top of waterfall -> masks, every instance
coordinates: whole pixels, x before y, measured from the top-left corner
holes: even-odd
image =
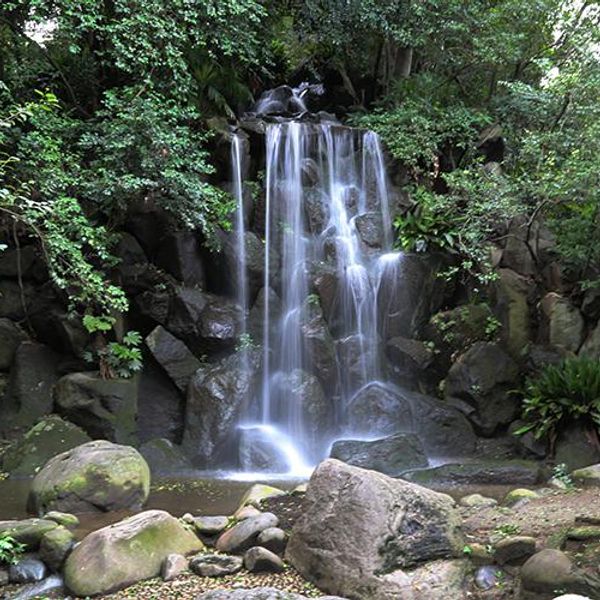
[[[324,93],[324,88],[322,84],[311,84],[305,82],[294,88],[284,85],[263,92],[257,103],[253,106],[250,112],[259,115],[280,115],[291,116],[300,115],[309,111],[306,102],[308,94],[319,96]]]

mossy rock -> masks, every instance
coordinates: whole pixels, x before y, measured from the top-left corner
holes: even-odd
[[[204,547],[201,541],[175,518],[164,511],[153,510],[146,511],[117,523],[91,533],[76,547],[66,560],[64,571],[65,585],[75,595],[84,597],[105,594],[124,588],[138,581],[159,576],[164,560],[171,554],[187,555],[201,551]]]
[[[28,507],[31,512],[41,514],[50,510],[69,512],[91,512],[141,508],[148,497],[150,484],[150,472],[146,461],[134,448],[115,444],[105,441],[92,441],[52,458],[33,480],[28,501]]]
[[[532,490],[525,488],[518,488],[512,490],[507,493],[503,500],[503,505],[510,507],[512,507],[519,503],[523,501],[529,501],[540,497],[540,494]]]
[[[15,539],[17,542],[25,545],[27,550],[33,551],[38,549],[42,538],[46,534],[60,526],[53,520],[32,518],[18,521],[14,520],[8,521],[0,521],[0,535],[8,535]]]
[[[571,477],[575,483],[584,487],[600,487],[600,464],[590,465],[590,466],[574,470],[571,474]]]
[[[259,508],[262,501],[269,498],[285,495],[286,492],[278,488],[263,484],[253,484],[244,495],[240,503],[240,508],[244,506],[249,505]]]
[[[584,542],[589,541],[600,541],[600,527],[590,526],[581,526],[572,528],[568,531],[567,538],[570,540],[580,541]]]
[[[90,437],[80,428],[55,415],[43,418],[37,423],[18,441],[7,450],[3,456],[3,470],[9,473],[11,477],[33,476],[53,457],[87,442],[91,441]]]

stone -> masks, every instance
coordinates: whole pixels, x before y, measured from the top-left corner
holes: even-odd
[[[599,360],[600,358],[600,321],[596,326],[590,333],[585,340],[579,352],[579,356],[584,356],[592,359]]]
[[[220,577],[237,573],[243,568],[243,558],[236,556],[217,554],[201,554],[191,558],[189,565],[190,570],[203,577]]]
[[[7,450],[3,456],[2,467],[12,477],[33,476],[52,458],[61,453],[76,447],[91,440],[89,436],[80,428],[55,415],[51,415],[43,418],[37,423],[19,440]]]
[[[287,544],[287,537],[285,531],[277,527],[269,527],[260,533],[257,539],[257,545],[267,549],[274,553],[279,555],[283,553]]]
[[[302,495],[306,494],[308,487],[308,483],[306,482],[304,483],[299,484],[290,492],[291,494],[292,495]]]
[[[532,490],[524,488],[517,488],[508,492],[504,498],[502,502],[503,505],[509,507],[514,507],[521,504],[540,497],[540,494]]]
[[[50,511],[43,516],[44,519],[53,521],[69,529],[73,529],[79,526],[80,521],[78,517],[72,514],[58,511]]]
[[[201,365],[199,360],[194,356],[184,343],[166,330],[159,324],[145,339],[146,344],[156,360],[163,368],[170,377],[181,392],[186,393],[190,380]]]
[[[341,440],[334,442],[329,457],[341,460],[351,465],[380,472],[392,477],[398,477],[404,472],[411,469],[428,466],[428,461],[419,438],[415,434],[401,433],[372,441],[350,440]]]
[[[498,503],[496,499],[484,496],[480,494],[475,493],[464,497],[460,499],[459,504],[462,506],[472,508],[484,508],[493,507],[497,505]]]
[[[483,566],[478,569],[475,574],[475,583],[478,588],[484,591],[492,589],[498,585],[501,580],[498,574],[499,570],[497,566],[493,566],[487,565],[488,566]]]
[[[371,380],[366,365],[373,364],[375,360],[382,359],[377,354],[377,349],[374,344],[366,343],[362,336],[358,334],[354,334],[342,338],[336,341],[336,348],[339,364],[343,366],[341,383],[347,390],[363,390],[367,388]]]
[[[11,583],[24,584],[41,581],[46,577],[47,573],[46,565],[39,559],[26,557],[20,560],[16,564],[9,566],[9,579]]]
[[[522,587],[525,592],[534,592],[538,594],[548,594],[551,598],[557,590],[570,593],[588,595],[596,598],[600,593],[600,581],[597,577],[586,574],[576,568],[569,557],[560,550],[550,549],[544,549],[530,557],[521,568],[520,574]]]
[[[0,568],[0,588],[9,584],[9,573],[8,569],[2,568]]]
[[[507,564],[512,565],[519,565],[524,563],[527,559],[535,554],[536,550],[536,542],[535,538],[524,536],[511,536],[498,541],[495,545],[494,557],[495,561],[501,565]]]
[[[578,351],[583,341],[584,325],[584,321],[582,316],[578,309],[574,306],[565,298],[554,292],[550,292],[544,296],[540,302],[540,309],[542,320],[541,324],[543,339],[552,345],[561,346],[569,351],[576,352]]]
[[[89,345],[92,338],[85,328],[80,316],[70,313],[62,306],[42,300],[35,313],[30,316],[30,321],[37,340],[47,344],[60,353],[81,357]]]
[[[258,368],[260,357],[258,351],[250,351],[244,355],[237,353],[217,363],[198,370],[190,383],[186,407],[185,426],[182,444],[183,449],[195,465],[203,466],[211,464],[218,457],[232,451],[232,439],[235,435],[239,420],[258,382]],[[229,456],[237,462],[237,456]]]
[[[188,288],[184,287],[175,289],[172,299],[171,297],[167,307],[168,315],[168,321],[165,325],[169,331],[179,338],[184,339],[189,335],[198,336],[201,325],[202,312],[207,308],[210,298],[205,292],[195,288]],[[161,308],[160,315],[162,317],[165,310]],[[164,300],[160,303],[163,304]]]
[[[473,484],[482,485],[520,484],[527,485],[534,485],[540,482],[542,474],[540,464],[533,461],[519,460],[491,461],[492,460],[478,462],[455,464],[447,464],[435,467],[413,471],[404,474],[403,478],[417,483],[426,484],[434,483],[443,484],[469,485]]]
[[[452,366],[445,381],[444,394],[447,401],[457,399],[465,403],[469,408],[463,410],[482,435],[490,436],[502,426],[510,423],[515,417],[519,409],[519,401],[511,391],[517,384],[519,369],[515,362],[496,344],[485,342],[477,342],[462,355],[457,360]],[[463,403],[457,406],[462,409]]]
[[[171,234],[161,239],[159,249],[155,259],[155,263],[186,286],[204,288],[206,281],[206,276],[199,234],[193,231],[179,231]]]
[[[323,316],[322,310],[319,305],[318,309],[311,306],[311,315],[309,319],[301,325],[301,329],[306,356],[309,360],[311,372],[318,378],[324,390],[329,392],[333,391],[334,383],[337,379],[337,359],[335,351],[335,345],[328,327]]]
[[[165,511],[157,510],[149,510],[138,514],[88,534],[75,548],[66,561],[64,569],[65,584],[72,593],[78,596],[91,596],[104,594],[124,588],[138,581],[159,576],[166,557],[172,554],[187,555],[202,550],[203,544],[194,534],[190,532],[176,519]]]
[[[367,251],[372,250],[379,250],[384,246],[385,240],[385,235],[383,221],[380,212],[368,212],[359,215],[353,220],[360,240]]]
[[[469,550],[463,550],[464,553],[473,564],[483,566],[493,565],[494,561],[493,552],[493,548],[489,545],[485,545],[478,543],[472,543],[468,545]]]
[[[18,521],[14,520],[6,521],[0,521],[0,534],[6,534],[11,536],[17,542],[25,545],[26,550],[34,551],[38,549],[42,538],[44,534],[57,528],[58,524],[52,520],[33,518]]]
[[[574,483],[583,487],[600,487],[600,464],[596,464],[575,470],[571,473],[571,477]]]
[[[49,510],[81,512],[112,511],[122,509],[141,509],[149,494],[150,476],[149,468],[142,456],[133,448],[114,444],[107,441],[92,441],[59,455],[49,461],[33,480],[28,500],[28,506],[31,511],[40,514]]]
[[[197,533],[204,535],[211,536],[219,534],[226,529],[230,522],[229,517],[225,516],[202,516],[193,518],[193,524]]]
[[[171,474],[184,471],[190,471],[193,467],[189,460],[180,447],[174,444],[170,440],[163,438],[153,439],[141,445],[139,451],[146,461],[153,476],[160,475]]]
[[[386,354],[390,362],[390,365],[397,377],[402,381],[418,381],[423,375],[426,370],[432,365],[434,358],[432,350],[422,341],[397,336],[387,341],[386,348]]]
[[[0,279],[0,317],[8,318],[14,321],[20,321],[25,317],[25,313],[21,294],[21,290],[18,283],[10,280]],[[34,293],[34,289],[29,282],[24,284],[25,307],[28,306]]]
[[[34,275],[33,271],[39,264],[39,259],[37,250],[34,245],[27,245],[19,248],[7,249],[3,250],[0,256],[0,277],[5,278],[18,278],[19,274],[24,279],[29,279]]]
[[[14,358],[15,353],[20,343],[26,340],[26,334],[18,325],[9,319],[5,318],[0,318],[0,370],[9,370]]]
[[[39,553],[40,559],[53,571],[58,573],[75,543],[74,535],[65,526],[60,526],[42,535]]]
[[[256,546],[249,549],[245,552],[243,560],[245,568],[251,572],[281,572],[284,568],[283,562],[280,557],[264,547]]]
[[[189,565],[189,562],[187,558],[181,554],[174,553],[168,555],[164,560],[161,569],[161,576],[164,581],[171,581],[188,569]]]
[[[287,493],[286,492],[276,487],[264,484],[258,484],[258,483],[251,486],[244,494],[240,502],[240,507],[249,505],[260,509],[261,503],[266,499],[283,496]]]
[[[246,506],[242,506],[235,512],[233,516],[236,521],[242,521],[262,514],[262,512],[253,506],[248,505]]]
[[[555,443],[555,452],[554,459],[556,464],[565,464],[568,470],[574,470],[586,467],[600,463],[600,450],[597,444],[592,441],[587,433],[587,427],[584,423],[573,422],[561,428],[557,436]]]
[[[393,479],[378,473],[350,466],[330,458],[317,467],[310,480],[303,510],[291,531],[285,558],[306,578],[326,592],[360,599],[389,598],[408,600],[413,597],[412,586],[418,584],[432,595],[426,597],[460,598],[455,591],[449,592],[464,575],[463,561],[439,560],[461,555],[464,542],[460,530],[460,518],[450,497],[401,480]],[[448,588],[446,595],[431,593],[431,588],[440,585]],[[427,561],[436,561],[426,566],[418,567]],[[405,569],[419,567],[409,574]]]
[[[51,594],[56,597],[62,597],[56,594],[61,594],[64,598],[64,583],[63,578],[59,575],[52,575],[39,582],[29,584],[19,588],[18,592],[11,596],[11,600],[30,600],[42,598],[47,598]]]
[[[533,251],[528,244],[528,238],[530,234],[528,224],[525,217],[517,216],[512,221],[509,227],[509,232],[503,252],[501,266],[510,268],[519,273],[525,275],[533,275],[536,271],[536,262],[534,256]],[[533,243],[532,239],[529,243]]]
[[[267,528],[278,526],[278,519],[273,513],[261,513],[261,514],[241,521],[225,532],[219,537],[216,544],[216,548],[219,552],[232,553],[240,553],[254,546],[259,534]]]
[[[600,318],[600,287],[594,287],[585,291],[581,307],[582,313],[589,319],[595,321]]]
[[[242,471],[251,472],[281,473],[287,472],[290,468],[278,443],[278,438],[273,435],[273,430],[270,426],[259,425],[254,427],[249,426],[241,428],[239,434],[239,461]]]
[[[568,531],[567,538],[571,540],[586,542],[596,542],[600,540],[600,527],[594,526],[580,526],[572,528]]]
[[[135,445],[137,441],[136,435],[137,399],[137,378],[127,379],[103,379],[97,372],[77,372],[63,376],[54,386],[54,398],[57,411],[70,421],[78,425],[94,439],[106,439],[112,442]]]

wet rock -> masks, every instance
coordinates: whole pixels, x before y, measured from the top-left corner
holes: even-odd
[[[369,372],[367,365],[375,364],[377,349],[373,344],[369,344],[360,334],[354,334],[341,339],[336,342],[336,348],[340,365],[344,365],[340,372],[344,388],[350,390],[362,390],[367,388],[373,378],[373,374]]]
[[[257,538],[257,545],[267,549],[274,553],[279,555],[283,553],[287,544],[287,537],[285,532],[281,529],[277,527],[271,527],[262,531]]]
[[[7,450],[3,456],[2,469],[9,473],[11,477],[34,476],[53,456],[92,440],[82,429],[54,415],[43,418],[35,425],[19,440]]]
[[[92,441],[52,458],[33,480],[28,500],[28,508],[35,513],[42,513],[51,510],[79,512],[90,512],[141,508],[148,497],[150,481],[149,469],[143,457],[133,448],[114,444],[107,441]]]
[[[204,288],[206,279],[204,263],[198,233],[191,231],[183,231],[174,233],[161,240],[160,247],[154,262],[186,286]]]
[[[26,334],[18,325],[9,319],[5,318],[0,318],[0,370],[8,370],[12,364],[15,353],[20,343],[26,340]]]
[[[190,383],[186,408],[185,426],[182,447],[194,464],[208,465],[220,454],[231,452],[231,442],[241,415],[249,402],[258,380],[258,366],[260,362],[260,355],[256,350],[243,354],[237,353],[213,365],[207,366],[198,370]]]
[[[567,350],[575,352],[579,349],[583,341],[584,325],[584,321],[582,316],[576,307],[571,304],[567,299],[554,292],[550,292],[544,296],[540,302],[540,308],[542,320],[542,334],[545,341],[553,345],[561,346]]]
[[[519,565],[523,563],[536,552],[536,542],[535,538],[524,536],[512,536],[501,540],[495,544],[495,548],[494,557],[495,561],[502,565],[506,564],[513,565]]]
[[[460,505],[465,507],[474,508],[483,508],[496,506],[498,503],[496,499],[484,496],[480,494],[471,494],[460,499]]]
[[[573,479],[574,483],[583,487],[600,487],[600,463],[575,470],[571,473],[571,478]]]
[[[379,250],[384,247],[385,233],[381,213],[377,212],[370,212],[359,215],[353,220],[359,237],[364,246],[368,250]]]
[[[162,438],[158,438],[149,441],[140,446],[139,451],[146,461],[153,476],[160,475],[170,474],[193,469],[192,465],[187,457],[178,446],[166,439]]]
[[[41,560],[34,558],[25,558],[18,561],[15,565],[11,565],[9,569],[9,578],[11,583],[24,584],[38,582],[44,579],[47,574],[47,569],[45,564]]]
[[[58,572],[75,544],[75,539],[73,534],[66,527],[60,526],[46,533],[41,538],[39,555],[41,560],[54,572]]]
[[[200,362],[190,351],[185,344],[167,331],[163,327],[159,325],[146,337],[145,341],[147,346],[150,350],[157,361],[169,375],[181,392],[186,393],[189,381],[200,366]]]
[[[267,528],[278,526],[278,519],[273,513],[261,513],[260,515],[246,519],[238,523],[221,535],[217,541],[216,545],[216,549],[221,552],[241,553],[255,545],[258,535]]]
[[[514,507],[520,505],[529,501],[540,497],[540,494],[532,490],[524,488],[517,488],[508,492],[504,498],[502,504],[509,507]]]
[[[324,390],[332,391],[334,387],[334,383],[337,377],[337,361],[334,342],[323,316],[320,307],[311,306],[311,317],[301,327],[306,356],[308,357],[312,373],[317,376]]]
[[[220,577],[233,574],[239,572],[243,566],[243,558],[236,556],[217,554],[201,554],[190,559],[189,568],[195,573],[203,577]]]
[[[569,470],[577,469],[600,463],[600,451],[597,445],[591,441],[585,425],[580,423],[575,422],[563,427],[558,434],[555,444],[555,462],[558,464],[566,464]]]
[[[40,258],[37,250],[34,245],[21,246],[18,250],[16,248],[10,249],[5,249],[0,256],[0,277],[17,279],[19,275],[24,279],[28,279],[45,275],[43,268],[40,264]]]
[[[265,548],[260,546],[255,546],[246,551],[243,559],[245,568],[251,572],[281,572],[284,568],[283,561],[277,555]]]
[[[42,597],[46,598],[48,594],[63,594],[64,581],[60,575],[52,575],[39,582],[34,583],[21,587],[18,592],[11,596],[11,600],[30,600]]]
[[[415,382],[424,377],[425,372],[435,359],[431,348],[421,341],[398,336],[389,340],[386,345],[386,353],[389,359],[391,367],[401,382]]]
[[[29,318],[37,340],[43,342],[59,352],[80,358],[92,339],[84,326],[81,317],[67,312],[63,306],[52,303],[48,303],[44,298],[34,303],[34,313]]]
[[[239,436],[239,452],[240,466],[244,471],[253,472],[286,472],[289,468],[275,439],[269,434],[269,430],[264,427],[250,427],[241,429]]]
[[[255,303],[250,312],[248,320],[248,331],[254,341],[262,344],[264,336],[264,321],[265,313],[268,304],[268,312],[272,321],[275,322],[279,319],[281,311],[281,305],[280,300],[276,293],[269,287],[265,292],[265,288],[261,288],[258,293]]]
[[[0,282],[0,318],[7,318],[16,321],[21,321],[25,316],[25,311],[23,307],[23,301],[20,288],[18,283],[10,280],[2,279]],[[25,283],[23,292],[25,300],[25,307],[29,305],[34,294],[34,287],[29,283]]]
[[[404,472],[411,469],[428,466],[428,461],[419,438],[415,434],[400,433],[384,438],[371,441],[349,440],[339,440],[334,443],[331,450],[330,456],[343,461],[348,464],[366,469],[371,469],[393,477],[398,477]]]
[[[284,491],[276,487],[263,484],[254,484],[246,491],[240,502],[240,506],[253,506],[256,508],[260,508],[263,501],[270,498],[279,497],[285,495]]]
[[[72,514],[58,511],[50,511],[43,516],[44,519],[50,520],[69,529],[73,529],[77,527],[80,522],[78,517]]]
[[[17,542],[25,545],[27,550],[35,551],[39,548],[41,540],[44,534],[57,528],[58,524],[52,520],[32,518],[18,521],[14,520],[6,521],[0,521],[0,534],[5,534],[11,536]]]
[[[104,594],[121,589],[141,580],[159,576],[165,559],[172,554],[180,554],[185,555],[202,550],[202,542],[176,519],[164,511],[153,510],[146,511],[109,526],[90,533],[76,547],[66,560],[64,571],[65,583],[71,592],[78,596],[91,596]]]
[[[225,516],[201,516],[193,519],[193,524],[195,529],[199,534],[211,536],[216,535],[224,531],[229,524],[229,518]]]
[[[519,408],[519,402],[515,395],[509,392],[517,385],[518,367],[495,343],[477,342],[465,354],[461,355],[451,368],[445,381],[444,392],[447,401],[451,402],[454,398],[464,402],[473,410],[458,402],[457,407],[467,413],[468,417],[482,434],[489,436],[501,426],[510,423],[515,417]]]
[[[188,569],[189,563],[188,559],[184,555],[173,553],[175,554],[170,554],[165,558],[161,568],[161,576],[164,581],[171,581]]]
[[[137,427],[136,423],[137,411],[137,379],[103,379],[97,372],[81,372],[64,375],[54,386],[54,398],[57,411],[63,416],[80,427],[94,439],[104,439],[123,444],[135,444]]]
[[[327,201],[322,192],[318,190],[307,190],[304,194],[304,202],[305,214],[309,232],[315,235],[320,235],[326,229],[330,216]]]
[[[347,465],[337,460],[329,459],[320,464],[311,477],[303,511],[293,528],[285,556],[299,572],[324,591],[359,599],[392,598],[407,600],[413,597],[413,584],[419,584],[424,597],[458,599],[458,583],[465,576],[462,561],[437,560],[459,555],[464,545],[460,532],[460,519],[449,497],[403,481]],[[437,561],[408,573],[402,569],[415,567],[427,561]],[[447,589],[436,596],[441,584]]]

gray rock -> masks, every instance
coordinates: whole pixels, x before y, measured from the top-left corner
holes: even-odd
[[[416,435],[407,433],[401,433],[371,441],[349,440],[339,440],[334,443],[331,450],[330,456],[343,461],[348,464],[367,469],[371,469],[393,477],[399,476],[404,472],[411,469],[428,466],[428,461],[420,441]]]
[[[75,544],[75,539],[73,534],[65,526],[60,526],[44,534],[41,539],[39,555],[41,560],[54,572],[58,572]]]
[[[574,306],[565,298],[554,292],[550,292],[544,296],[540,302],[540,308],[542,320],[541,327],[543,339],[552,345],[561,346],[567,350],[577,352],[583,342],[584,322],[583,318],[578,309]]]
[[[377,250],[382,248],[384,244],[384,229],[382,217],[380,212],[369,212],[357,216],[354,221],[357,232],[360,239],[364,246],[368,250]]]
[[[204,288],[206,277],[199,236],[195,231],[179,231],[161,239],[159,250],[155,260],[156,264],[187,286]]]
[[[137,441],[136,435],[137,429],[136,419],[137,415],[137,378],[127,379],[103,379],[97,372],[79,372],[63,376],[54,386],[54,398],[57,411],[70,421],[78,425],[94,439],[105,439],[118,443],[135,445]]]
[[[236,556],[217,554],[201,554],[190,558],[189,567],[194,573],[203,577],[219,577],[236,573],[242,569],[243,565],[243,558]]]
[[[535,538],[524,536],[511,536],[498,541],[495,545],[494,557],[495,561],[502,565],[506,564],[513,565],[521,565],[530,557],[536,553],[536,542]]]
[[[320,464],[311,477],[303,511],[293,528],[285,556],[301,574],[323,590],[359,599],[388,598],[407,600],[413,597],[413,585],[420,585],[425,597],[462,598],[458,594],[458,583],[464,575],[462,561],[435,560],[459,556],[463,547],[459,518],[451,498],[406,482],[347,465],[337,460],[329,459]],[[441,584],[445,595],[435,595]],[[418,566],[427,561],[437,561],[424,567]],[[417,566],[413,572],[403,571]]]
[[[496,506],[498,503],[496,499],[484,496],[480,494],[471,494],[460,499],[460,505],[471,508],[483,508]]]
[[[146,461],[153,476],[158,475],[171,474],[192,469],[192,465],[187,457],[178,446],[167,439],[163,438],[159,438],[148,441],[140,446],[139,451]]]
[[[342,389],[346,390],[347,394],[355,390],[363,391],[370,385],[371,377],[364,365],[373,364],[375,360],[379,360],[382,358],[377,356],[377,348],[372,344],[366,343],[363,337],[357,334],[354,334],[343,338],[336,341],[336,349],[340,365],[344,365],[340,372]]]
[[[170,581],[174,579],[186,570],[188,569],[189,563],[188,559],[183,555],[173,553],[175,554],[169,554],[164,560],[161,570],[161,576],[164,581]]]
[[[194,374],[200,366],[200,362],[191,352],[183,342],[168,332],[159,324],[145,339],[146,344],[159,364],[163,367],[180,391],[186,393],[189,382]]]
[[[600,464],[596,464],[574,470],[571,474],[573,481],[578,485],[585,487],[600,487]]]
[[[257,539],[257,545],[267,549],[276,554],[283,554],[284,551],[287,544],[287,537],[285,532],[281,529],[277,527],[269,527],[260,533]]]
[[[58,524],[52,520],[32,518],[18,521],[14,520],[4,521],[0,521],[0,534],[7,534],[14,538],[17,542],[25,545],[27,550],[35,551],[39,548],[42,537],[45,533],[57,528]]]
[[[8,569],[2,568],[0,568],[0,588],[9,584],[9,573]]]
[[[595,464],[600,463],[600,451],[595,443],[591,441],[584,426],[579,423],[572,423],[562,428],[557,436],[555,444],[555,460],[558,465],[562,463],[567,465],[568,470],[572,470],[589,466]]]
[[[15,321],[21,321],[25,316],[22,299],[21,290],[18,283],[10,280],[2,279],[0,282],[0,317],[5,317]],[[28,307],[34,294],[34,287],[29,283],[24,283],[25,306]]]
[[[247,550],[244,555],[244,565],[247,570],[251,572],[281,572],[284,568],[283,561],[276,554],[265,548],[258,545]]]
[[[229,518],[226,516],[202,516],[193,518],[193,524],[197,532],[197,533],[210,536],[220,534],[229,524]]]
[[[44,579],[47,574],[47,569],[45,564],[41,560],[34,558],[23,558],[9,568],[9,578],[11,583],[24,584],[38,582]]]
[[[206,592],[197,597],[196,600],[309,600],[306,596],[279,590],[274,588],[269,588],[263,587],[259,588],[246,589],[242,588],[234,590],[214,590]],[[347,600],[343,598],[330,596],[318,596],[319,600]]]
[[[478,588],[485,591],[489,590],[497,586],[497,585],[501,580],[498,574],[500,572],[497,566],[486,565],[478,568],[475,574],[475,583]]]
[[[63,578],[59,575],[52,575],[39,582],[33,583],[20,588],[18,592],[11,596],[11,600],[31,600],[36,598],[45,597],[49,594],[62,594],[64,591],[64,583]]]
[[[310,317],[301,327],[305,349],[305,353],[309,360],[312,373],[317,376],[324,390],[329,391],[333,391],[337,377],[337,359],[335,351],[335,345],[326,323],[321,309],[313,306],[310,311],[311,313]]]
[[[286,472],[289,467],[280,449],[273,438],[264,427],[245,427],[240,431],[239,438],[239,454],[240,466],[244,471],[253,472]]]
[[[261,514],[244,520],[238,523],[230,529],[224,532],[217,541],[216,546],[217,550],[221,552],[226,552],[241,553],[255,545],[258,535],[267,528],[278,526],[278,519],[273,513],[261,513]]]
[[[415,382],[419,380],[427,369],[431,366],[434,357],[432,350],[421,341],[398,336],[389,340],[386,345],[386,353],[390,362],[390,365],[396,375],[401,381]]]
[[[600,321],[596,327],[592,330],[585,340],[579,352],[579,355],[598,360],[600,359]]]
[[[5,318],[0,318],[0,370],[8,370],[12,364],[15,353],[20,343],[26,340],[26,334],[19,326],[9,319]]]

